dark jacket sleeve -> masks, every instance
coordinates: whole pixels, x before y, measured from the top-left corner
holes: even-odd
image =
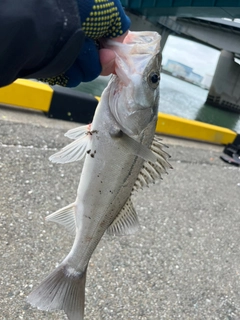
[[[26,78],[44,78],[58,75],[67,70],[73,63],[77,57],[84,40],[84,34],[81,28],[76,0],[0,0],[0,87],[9,84],[19,77]]]

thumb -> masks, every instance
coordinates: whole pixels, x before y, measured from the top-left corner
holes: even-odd
[[[110,74],[115,72],[115,60],[116,56],[114,51],[109,49],[101,49],[100,48],[99,53],[100,62],[102,66],[102,70],[101,75],[105,76],[110,75]]]

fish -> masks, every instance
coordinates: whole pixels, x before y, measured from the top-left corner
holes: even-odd
[[[95,112],[92,123],[69,130],[65,135],[74,141],[49,158],[53,163],[67,163],[80,160],[84,158],[84,162],[81,174],[75,202],[47,216],[46,220],[58,223],[68,229],[70,233],[75,235],[73,245],[69,253],[52,273],[47,276],[29,295],[27,299],[32,306],[42,310],[64,310],[69,320],[84,320],[84,313],[86,276],[88,264],[92,254],[105,232],[111,235],[130,235],[137,231],[139,227],[138,217],[133,205],[132,198],[133,194],[162,176],[171,166],[168,160],[169,156],[162,143],[155,135],[155,130],[158,114],[160,70],[161,66],[160,35],[156,32],[129,32],[122,44],[110,39],[103,45],[115,51],[116,57],[116,74],[112,75],[107,87],[103,92]]]

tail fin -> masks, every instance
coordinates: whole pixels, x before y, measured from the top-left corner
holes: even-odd
[[[59,265],[51,274],[46,277],[38,287],[31,292],[27,299],[30,304],[38,309],[47,311],[52,310],[64,310],[70,320],[83,320],[84,316],[85,285],[86,279],[86,270],[82,273],[76,272],[73,268],[63,265]]]

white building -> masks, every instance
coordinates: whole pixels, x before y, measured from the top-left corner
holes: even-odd
[[[207,88],[210,88],[213,78],[213,75],[207,74],[206,73],[202,81],[202,85]]]

